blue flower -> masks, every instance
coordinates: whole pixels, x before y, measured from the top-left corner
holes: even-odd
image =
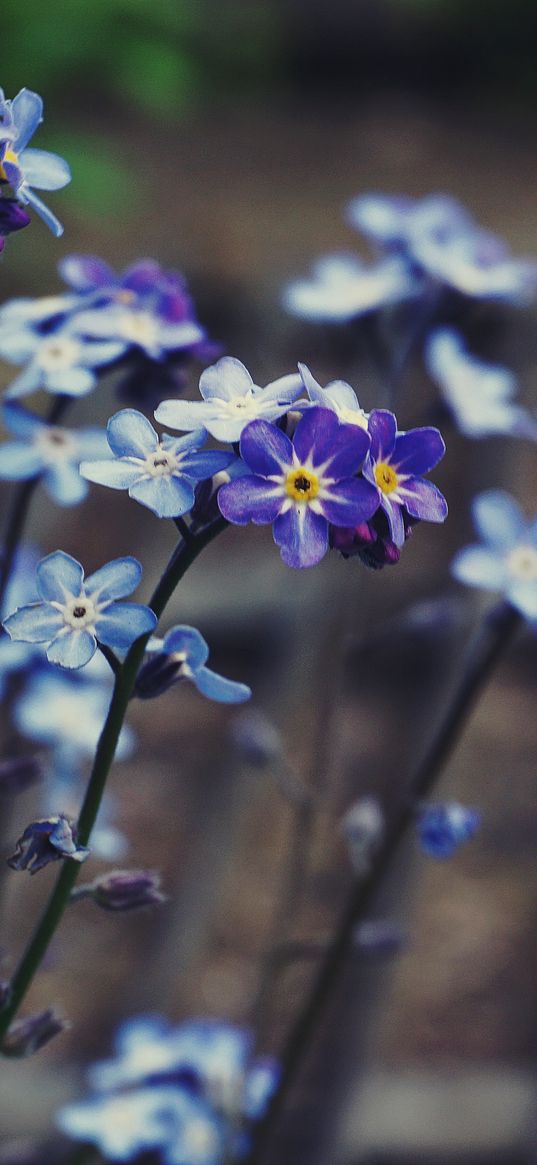
[[[214,365],[204,370],[201,376],[199,386],[203,401],[164,400],[158,407],[154,414],[157,421],[179,431],[189,431],[202,426],[218,440],[233,443],[238,441],[246,424],[257,418],[273,421],[284,415],[302,392],[302,381],[298,373],[282,377],[262,388],[254,384],[248,371],[240,361],[232,357],[223,357]]]
[[[528,522],[515,499],[504,490],[490,490],[482,493],[475,498],[472,504],[472,517],[482,543],[463,548],[456,554],[451,566],[452,573],[460,581],[468,585],[502,593],[510,604],[529,620],[537,620],[537,519]]]
[[[8,316],[0,333],[0,356],[16,364],[28,364],[9,386],[5,395],[7,399],[18,398],[42,388],[47,392],[78,396],[85,395],[93,389],[97,382],[96,368],[112,363],[125,352],[125,344],[120,343],[88,341],[76,335],[68,325],[44,335],[27,325],[11,321]]]
[[[335,412],[341,422],[361,427],[367,431],[368,427],[368,415],[360,406],[355,392],[349,384],[343,381],[332,381],[323,389],[315,379],[306,365],[299,363],[299,370],[310,400],[313,405],[331,409]]]
[[[426,363],[431,376],[440,386],[443,397],[451,412],[458,428],[467,437],[479,438],[499,434],[507,434],[537,440],[537,419],[513,399],[516,392],[516,379],[510,370],[483,362],[466,351],[463,337],[453,329],[443,328],[433,331],[427,342],[425,352]]]
[[[15,853],[8,859],[8,864],[13,870],[28,870],[34,874],[51,862],[64,858],[69,858],[80,863],[88,857],[90,850],[86,847],[77,845],[75,824],[64,813],[32,822],[25,830],[16,843]]]
[[[80,563],[64,552],[57,551],[44,558],[37,567],[37,585],[42,601],[19,608],[4,620],[3,625],[13,640],[49,644],[46,652],[49,662],[68,668],[79,668],[87,664],[96,651],[98,642],[122,653],[138,638],[154,629],[158,619],[148,607],[133,603],[123,603],[115,601],[131,593],[140,581],[142,570],[137,560],[129,557],[117,559],[105,565],[84,581],[84,572]]]
[[[273,536],[285,564],[295,568],[313,566],[323,558],[329,547],[329,526],[354,526],[370,518],[379,506],[379,493],[375,486],[354,476],[361,468],[369,448],[369,437],[362,427],[341,424],[333,411],[321,408],[307,409],[296,429],[293,442],[277,427],[262,420],[252,421],[243,432],[240,444],[241,456],[252,472],[225,484],[218,493],[218,505],[227,521],[242,525],[251,521],[257,524],[273,523]]]
[[[176,683],[183,680],[191,681],[201,694],[214,701],[229,704],[241,703],[249,699],[252,693],[247,685],[227,679],[205,666],[209,653],[208,645],[197,629],[184,625],[175,625],[163,639],[153,638],[148,642],[147,649],[153,656],[141,669],[136,684],[136,694],[142,698],[150,698],[160,694]]]
[[[418,835],[421,849],[430,856],[441,859],[451,857],[459,845],[473,838],[480,824],[481,816],[478,811],[455,802],[451,803],[425,806],[420,812],[418,822]]]
[[[226,468],[233,459],[233,455],[222,451],[199,451],[207,436],[205,429],[199,429],[186,437],[174,438],[165,434],[160,438],[147,418],[135,409],[124,409],[114,415],[107,425],[108,441],[114,460],[84,461],[80,466],[80,473],[88,480],[116,489],[127,489],[130,497],[151,509],[159,517],[178,517],[188,512],[194,504],[196,482],[208,478]]]
[[[58,220],[34,192],[33,187],[51,191],[60,189],[71,181],[69,165],[60,156],[38,149],[28,149],[27,144],[43,119],[43,103],[38,94],[23,88],[12,101],[3,103],[8,109],[11,121],[9,142],[0,160],[0,179],[7,180],[19,202],[32,206],[57,237],[63,233],[63,228]]]
[[[45,669],[32,676],[24,692],[17,700],[14,710],[14,721],[18,730],[23,736],[49,746],[60,753],[60,765],[56,760],[56,769],[65,767],[64,757],[71,770],[75,769],[80,758],[93,758],[104,723],[110,700],[109,685],[101,681],[84,678],[94,672],[93,662],[84,670],[83,677],[72,674],[59,674],[45,664]],[[120,735],[116,759],[122,759],[131,753],[133,745],[133,734],[129,726],[124,726]]]
[[[312,321],[343,322],[417,296],[421,290],[421,283],[402,258],[394,256],[383,259],[368,267],[354,255],[333,255],[322,258],[315,263],[312,278],[290,283],[284,292],[283,305],[290,313]]]
[[[419,200],[398,196],[373,194],[358,197],[351,202],[347,212],[350,222],[384,250],[401,253],[418,271],[466,296],[504,300],[515,303],[528,301],[534,294],[537,284],[537,262],[527,259],[513,259],[503,241],[477,225],[466,210],[456,200],[444,195],[431,195]]]
[[[96,1145],[104,1156],[111,1161],[130,1161],[144,1151],[161,1150],[166,1165],[219,1165],[224,1147],[221,1125],[209,1108],[182,1088],[171,1085],[163,1085],[158,1087],[139,1088],[125,1093],[100,1095],[81,1103],[67,1105],[60,1109],[56,1118],[59,1128],[73,1138]]]
[[[371,438],[371,448],[363,468],[364,476],[378,488],[380,504],[388,519],[391,537],[396,546],[403,546],[405,539],[404,512],[414,518],[435,522],[443,522],[447,515],[447,504],[442,494],[432,483],[423,479],[421,475],[434,467],[441,459],[445,451],[445,446],[439,431],[434,428],[419,428],[405,432],[399,432],[394,414],[386,410],[373,410],[369,418],[369,430]]]
[[[105,431],[95,429],[68,430],[57,426],[48,425],[41,419],[13,404],[4,406],[3,417],[5,425],[19,440],[0,444],[0,480],[27,480],[42,475],[43,485],[54,501],[61,505],[73,505],[83,500],[89,490],[77,467],[83,458],[99,455],[105,456],[108,451]]]

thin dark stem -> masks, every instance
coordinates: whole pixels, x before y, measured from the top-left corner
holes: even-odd
[[[95,822],[129,702],[149,635],[144,635],[133,644],[117,674],[108,714],[98,743],[91,774],[78,821],[78,843],[83,846],[87,845]],[[64,863],[46,907],[11,982],[11,996],[7,1006],[0,1015],[0,1041],[10,1026],[32,982],[69,901],[81,867],[78,863],[68,860]],[[224,519],[219,519],[200,531],[190,543],[182,543],[178,551],[174,552],[149,604],[159,617],[162,613],[166,604],[183,576],[202,551],[227,525]]]
[[[99,649],[111,668],[112,672],[117,676],[121,667],[121,664],[112,649],[106,645],[99,643]]]
[[[416,803],[429,794],[441,772],[481,691],[501,654],[521,622],[521,615],[505,602],[501,602],[488,613],[468,649],[461,679],[429,748],[405,791],[405,798],[396,817],[386,830],[385,836],[368,873],[355,884],[343,911],[334,937],[321,964],[309,995],[291,1030],[282,1056],[280,1082],[265,1116],[253,1130],[251,1150],[244,1165],[258,1165],[263,1159],[286,1099],[309,1045],[333,993],[352,948],[354,930],[367,913],[371,903],[409,827],[414,822]]]
[[[181,516],[174,518],[174,523],[181,536],[185,542],[191,541],[194,535],[190,527]]]

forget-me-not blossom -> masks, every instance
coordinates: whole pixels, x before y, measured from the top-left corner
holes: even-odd
[[[463,337],[455,329],[443,328],[432,332],[427,341],[425,349],[425,359],[431,377],[439,384],[443,398],[451,412],[458,428],[466,437],[479,438],[498,434],[507,434],[537,440],[537,419],[514,400],[517,387],[515,376],[509,369],[484,362],[467,351]]]
[[[447,515],[447,504],[439,489],[431,482],[421,477],[440,461],[446,449],[440,433],[436,428],[426,427],[400,432],[394,414],[386,410],[372,410],[368,424],[372,443],[363,468],[364,476],[378,488],[380,504],[387,516],[391,537],[397,547],[403,546],[405,539],[404,511],[412,518],[434,522],[443,522]]]
[[[19,398],[38,390],[78,397],[89,393],[97,383],[96,368],[110,364],[122,356],[126,349],[125,343],[107,341],[101,342],[86,339],[74,333],[68,325],[44,335],[29,325],[15,322],[10,324],[8,319],[8,325],[0,330],[0,357],[13,363],[26,365],[22,372],[11,382],[5,394],[6,399]]]
[[[361,407],[354,389],[346,382],[339,380],[330,382],[324,389],[315,379],[307,366],[299,363],[298,367],[310,401],[314,405],[331,409],[335,412],[341,422],[359,426],[367,431],[368,425],[368,415]]]
[[[349,527],[368,520],[379,506],[379,493],[375,485],[355,476],[361,468],[369,449],[370,438],[362,427],[340,423],[333,410],[314,407],[306,410],[298,424],[292,441],[277,427],[262,420],[252,421],[243,431],[240,443],[241,456],[252,472],[222,486],[218,495],[218,504],[225,518],[236,525],[273,523],[273,536],[286,565],[296,568],[313,566],[323,558],[329,547],[329,525]]]
[[[32,206],[56,236],[63,234],[63,227],[56,217],[35,193],[33,188],[50,191],[61,189],[72,179],[68,163],[58,155],[39,149],[27,148],[28,143],[43,119],[43,104],[41,96],[24,87],[11,102],[6,102],[11,119],[9,141],[0,160],[0,179],[7,181],[19,202]]]
[[[205,666],[209,655],[208,645],[197,629],[186,625],[176,625],[168,631],[163,639],[154,637],[146,645],[151,658],[141,669],[136,684],[136,694],[142,698],[149,698],[159,695],[175,683],[186,680],[192,682],[201,694],[217,702],[229,704],[242,703],[251,697],[251,689],[245,684],[227,679]]]
[[[3,625],[12,639],[47,644],[46,654],[49,662],[68,668],[80,668],[89,662],[97,649],[98,642],[120,652],[126,651],[136,639],[153,630],[157,621],[154,611],[142,604],[117,602],[137,588],[143,570],[136,559],[129,557],[113,560],[84,580],[84,571],[80,563],[64,552],[58,550],[44,558],[38,565],[36,573],[38,590],[42,601],[21,607],[3,621]]]
[[[400,256],[390,256],[368,266],[354,255],[328,255],[315,262],[311,278],[294,281],[287,286],[283,298],[283,306],[293,314],[312,321],[343,322],[416,296],[420,293],[420,281]]]
[[[472,504],[472,517],[482,543],[463,548],[455,556],[451,565],[452,574],[460,581],[468,585],[498,592],[529,621],[537,620],[537,519],[528,521],[515,499],[504,490],[490,490],[477,495]]]
[[[124,409],[115,414],[108,422],[107,430],[108,442],[114,459],[81,462],[80,473],[88,480],[115,489],[127,489],[130,497],[151,509],[157,516],[169,518],[181,516],[188,512],[194,504],[196,482],[209,478],[227,467],[233,459],[233,453],[215,450],[200,450],[207,437],[206,430],[201,429],[179,438],[164,434],[159,436],[145,415],[134,409]]]
[[[40,476],[44,487],[56,503],[67,506],[76,504],[83,500],[89,489],[78,468],[83,458],[110,455],[104,430],[92,429],[69,430],[55,425],[49,425],[41,418],[31,414],[15,404],[6,404],[1,415],[5,425],[17,440],[0,444],[0,480],[12,481],[29,479]]]
[[[257,418],[273,421],[287,413],[302,391],[302,381],[298,373],[284,376],[262,388],[254,383],[247,369],[237,358],[223,356],[217,363],[203,371],[199,384],[202,401],[166,400],[159,405],[154,414],[157,421],[179,431],[189,431],[203,426],[213,436],[220,441],[233,443],[238,441],[246,424]]]

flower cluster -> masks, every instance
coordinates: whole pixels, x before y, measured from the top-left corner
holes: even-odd
[[[215,1020],[192,1020],[175,1027],[159,1017],[147,1016],[127,1021],[117,1032],[117,1058],[93,1066],[88,1076],[95,1093],[90,1099],[61,1108],[56,1118],[60,1129],[73,1138],[96,1145],[102,1154],[112,1161],[130,1161],[146,1150],[158,1151],[163,1165],[219,1165],[226,1150],[234,1159],[247,1147],[246,1126],[261,1117],[277,1081],[278,1068],[272,1060],[252,1058],[252,1036],[249,1031]]]

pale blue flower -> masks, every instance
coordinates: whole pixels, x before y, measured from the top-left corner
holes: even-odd
[[[208,645],[198,630],[186,625],[176,625],[161,639],[154,636],[146,645],[151,658],[142,668],[137,679],[136,692],[140,698],[152,698],[162,693],[175,683],[186,680],[192,682],[201,694],[217,702],[229,704],[242,703],[251,697],[251,689],[245,684],[227,679],[205,666],[209,653]]]
[[[332,381],[323,389],[320,384],[316,381],[308,367],[304,364],[299,363],[298,367],[311,404],[330,409],[335,412],[341,422],[358,426],[367,432],[368,426],[368,414],[361,408],[356,393],[348,383],[340,380]]]
[[[43,601],[19,608],[4,620],[3,625],[13,640],[48,644],[46,653],[49,662],[68,668],[79,668],[88,663],[97,649],[98,642],[121,653],[125,652],[135,640],[153,630],[157,621],[155,613],[141,604],[117,602],[136,588],[141,578],[142,568],[136,559],[129,557],[114,560],[95,572],[85,581],[82,565],[65,552],[57,551],[44,558],[37,567],[37,587]]]
[[[203,427],[218,440],[231,443],[238,442],[245,425],[254,419],[276,420],[287,412],[302,390],[302,380],[298,374],[292,374],[282,377],[262,388],[254,383],[247,369],[237,358],[224,357],[202,373],[199,384],[202,401],[166,400],[160,404],[154,414],[157,421],[179,431],[188,431]]]
[[[9,142],[0,162],[0,176],[8,182],[19,201],[32,207],[56,236],[63,234],[63,227],[57,218],[34,192],[33,188],[51,191],[61,189],[71,181],[71,174],[67,162],[56,154],[38,149],[27,148],[27,144],[43,119],[43,103],[40,95],[23,88],[12,101],[4,102],[4,117],[6,105],[11,122]]]
[[[357,257],[350,255],[334,255],[321,258],[314,265],[312,277],[293,282],[285,289],[282,305],[291,313],[312,321],[342,322],[418,296],[421,290],[421,281],[404,260],[396,256],[386,258],[368,266]]]
[[[88,480],[115,489],[127,489],[130,497],[151,509],[157,516],[171,518],[181,516],[190,511],[194,503],[196,482],[209,478],[228,467],[234,456],[223,451],[199,451],[207,436],[205,429],[199,429],[187,436],[175,438],[166,434],[159,436],[147,418],[135,409],[123,409],[109,420],[107,428],[108,441],[114,460],[82,461],[79,472]]]
[[[87,457],[110,455],[104,430],[90,429],[71,430],[49,425],[40,418],[27,412],[15,404],[4,405],[3,416],[4,424],[17,439],[0,445],[0,480],[26,480],[41,476],[44,487],[56,503],[67,506],[79,503],[87,494],[88,488],[78,469],[81,460]]]
[[[451,565],[452,574],[460,581],[468,585],[498,592],[504,595],[505,599],[525,617],[531,621],[537,620],[537,519],[528,522],[515,499],[504,490],[490,490],[482,493],[475,498],[472,504],[472,513],[475,527],[483,542],[461,549],[455,556]]]
[[[0,357],[16,364],[26,364],[25,368],[10,384],[5,394],[6,399],[20,398],[42,388],[47,392],[76,396],[86,395],[95,387],[97,380],[95,369],[111,363],[125,353],[125,343],[88,341],[77,335],[67,326],[43,335],[28,325],[12,326],[7,325],[0,332]]]
[[[435,330],[430,336],[425,347],[425,359],[431,377],[439,384],[443,397],[451,412],[458,428],[467,437],[479,438],[494,435],[507,434],[537,440],[537,419],[514,400],[517,389],[516,379],[513,373],[506,368],[483,362],[467,351],[463,337],[453,329],[444,328]]]

